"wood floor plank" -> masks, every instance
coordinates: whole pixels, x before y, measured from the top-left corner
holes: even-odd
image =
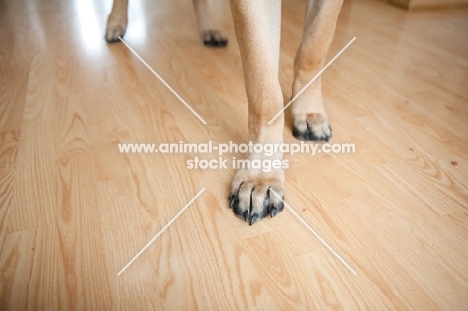
[[[29,74],[29,63],[22,63],[24,64],[12,65],[7,65],[5,69],[1,71],[0,84],[0,101],[2,104],[0,107],[0,131],[12,131],[19,130],[23,121],[23,115],[26,99]],[[8,59],[2,59],[2,64],[9,63]]]
[[[94,175],[90,156],[66,156],[59,159],[58,167],[59,175],[57,200],[58,206],[56,222],[59,247],[57,256],[58,282],[59,286],[58,291],[60,309],[85,309],[88,304],[99,308],[103,308],[111,303],[109,292],[101,290],[110,284],[105,274],[106,266],[103,260],[104,251],[101,239],[102,234],[99,219],[99,206],[97,205]]]
[[[21,128],[21,134],[16,159],[13,195],[12,203],[8,225],[8,232],[10,233],[40,226],[53,225],[56,211],[56,181],[55,179],[57,170],[55,164],[53,137],[54,126],[51,121],[35,121],[33,122],[25,122]]]
[[[2,308],[14,310],[18,309],[25,310],[29,310],[48,309],[53,310],[58,308],[58,295],[50,295],[58,291],[57,276],[58,276],[56,254],[58,250],[58,242],[55,228],[51,227],[37,227],[37,228],[20,231],[10,234],[3,240],[3,244],[1,260],[2,273],[2,280],[1,291],[2,295],[1,302]]]

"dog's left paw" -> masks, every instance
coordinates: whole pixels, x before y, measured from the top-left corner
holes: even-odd
[[[300,140],[307,141],[324,141],[328,142],[332,135],[332,130],[327,117],[325,113],[310,113],[308,114],[302,114],[296,115],[293,128],[293,136]]]
[[[203,41],[205,46],[216,47],[223,47],[227,45],[228,41],[228,40],[220,31],[216,30],[203,30],[201,36],[202,34]]]

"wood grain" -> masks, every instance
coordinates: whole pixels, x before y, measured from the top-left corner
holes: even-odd
[[[166,154],[120,154],[117,143],[216,142],[244,142],[247,137],[247,108],[241,61],[227,2],[217,2],[219,20],[230,40],[227,49],[209,49],[200,44],[192,5],[183,1],[131,1],[127,41],[208,123],[205,127],[123,44],[105,44],[103,35],[110,2],[87,0],[73,2],[10,0],[0,2],[0,247],[0,310],[468,310],[468,53],[468,9],[408,13],[382,1],[361,0],[345,1],[328,60],[356,35],[357,39],[323,74],[323,93],[333,129],[332,143],[356,143],[355,154],[284,155],[291,163],[286,173],[285,200],[359,273],[355,277],[286,210],[275,219],[267,219],[250,227],[233,215],[226,202],[234,169],[212,170],[187,170],[185,161],[196,156],[215,159],[216,155]],[[279,78],[286,101],[290,98],[294,55],[301,40],[305,2],[301,0],[283,1],[282,41]],[[119,278],[116,273],[204,186],[206,190],[175,223],[138,258]],[[296,142],[291,133],[291,112],[286,110],[285,142]]]

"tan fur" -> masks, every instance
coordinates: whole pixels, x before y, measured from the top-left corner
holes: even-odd
[[[208,0],[193,0],[194,5],[197,18],[200,36],[206,45],[222,46],[226,45],[227,40],[224,34],[218,29],[210,11]],[[109,42],[118,42],[118,37],[124,35],[127,27],[128,19],[128,0],[114,0],[112,10],[108,18],[105,39]],[[215,42],[217,44],[207,44]]]
[[[231,8],[244,69],[244,74],[249,107],[249,139],[254,142],[265,143],[282,142],[283,122],[283,114],[270,125],[266,124],[283,108],[283,98],[278,80],[280,25],[280,1],[262,0],[231,0]],[[342,0],[317,0],[308,2],[303,39],[295,59],[295,77],[293,87],[293,96],[299,92],[313,77],[321,69],[333,37],[337,18],[342,4]],[[280,169],[268,173],[252,170],[239,170],[233,180],[231,192],[237,200],[233,206],[237,215],[252,223],[253,214],[260,215],[254,221],[258,221],[265,215],[263,202],[269,199],[271,207],[282,209],[282,204],[275,196],[268,192],[268,188],[272,188],[279,196],[283,194],[284,171]],[[319,77],[293,104],[293,111],[295,127],[303,131],[309,128],[318,139],[328,139],[331,134],[321,95],[321,81]],[[262,158],[281,158],[282,154],[276,154],[271,157],[262,156]],[[246,211],[250,217],[243,217]],[[259,155],[249,155],[250,159]]]
[[[281,0],[230,0],[231,9],[242,60],[248,103],[248,118],[249,140],[255,143],[281,143],[285,116],[281,114],[271,125],[267,124],[283,107],[283,97],[278,78],[281,6]],[[294,62],[295,77],[293,84],[293,96],[297,94],[315,75],[322,67],[334,35],[336,22],[343,0],[308,0],[306,18],[302,41]],[[282,210],[284,205],[277,197],[269,192],[270,187],[281,196],[283,195],[284,171],[279,169],[266,173],[261,170],[249,169],[239,169],[233,180],[231,188],[230,205],[235,214],[251,224],[271,213],[272,217]],[[294,135],[300,139],[311,140],[328,140],[332,134],[322,99],[321,88],[321,81],[319,77],[293,104],[292,110],[294,118]],[[108,20],[106,39],[111,41],[124,33],[127,25],[127,8],[128,0],[114,0],[113,8]],[[217,40],[223,36],[210,17],[207,0],[194,0],[200,32],[203,39]],[[249,154],[248,159],[282,159],[281,152],[268,157],[262,154]]]
[[[342,5],[343,0],[318,0],[308,2],[305,26],[302,41],[296,55],[294,64],[295,74],[293,85],[293,97],[321,70],[333,38],[337,19]],[[321,87],[321,79],[319,76],[301,96],[297,98],[292,107],[295,129],[304,130],[309,126],[317,137],[327,137],[331,136],[331,129],[330,129],[322,98]]]
[[[126,30],[128,22],[128,0],[114,0],[112,10],[108,18],[106,32],[105,37],[108,42],[117,41],[119,36],[123,36]]]
[[[207,41],[214,37],[216,39],[221,41],[226,40],[224,35],[218,28],[213,18],[213,14],[210,11],[210,7],[208,1],[210,0],[193,0],[198,23],[199,31],[201,37],[203,41]]]

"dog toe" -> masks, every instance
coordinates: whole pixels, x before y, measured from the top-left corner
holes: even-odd
[[[308,141],[323,141],[328,142],[332,135],[332,129],[326,117],[321,114],[316,113],[308,114],[305,120],[296,120],[293,129],[293,136],[299,140]]]
[[[206,46],[215,47],[223,47],[227,45],[228,41],[226,37],[219,31],[215,30],[207,30],[202,33],[204,45]]]
[[[125,33],[125,29],[118,27],[119,28],[108,29],[106,32],[105,36],[105,40],[109,43],[119,42],[119,36],[122,37],[123,37]]]

